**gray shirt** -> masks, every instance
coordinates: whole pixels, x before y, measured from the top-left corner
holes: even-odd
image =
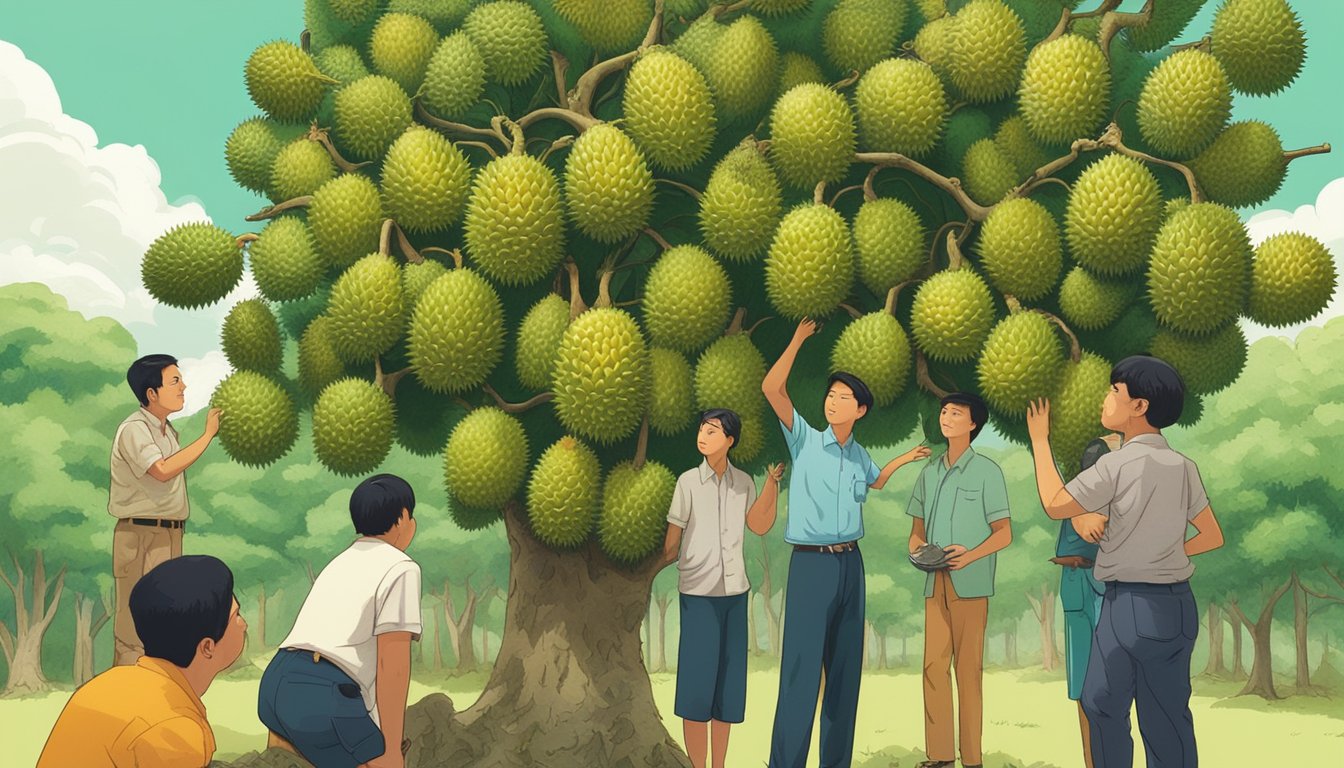
[[[1104,455],[1090,468],[1080,473],[1064,487],[1083,508],[1109,517],[1099,547],[1093,574],[1097,580],[1167,584],[1189,580],[1195,568],[1183,549],[1188,525],[1209,503],[1195,463],[1170,448],[1165,438],[1158,434],[1143,434],[1127,440],[1119,450]]]
[[[171,424],[159,419],[144,408],[140,408],[121,423],[113,440],[110,459],[110,480],[109,513],[119,519],[138,517],[186,520],[189,512],[184,471],[166,482],[155,479],[147,470],[156,462],[180,451],[178,434]]]
[[[682,594],[704,596],[726,596],[746,593],[749,588],[743,552],[746,514],[757,496],[754,480],[747,474],[728,463],[722,476],[716,474],[706,460],[696,468],[682,473],[678,479],[667,518],[668,522],[684,529],[677,564],[679,575],[679,590]]]

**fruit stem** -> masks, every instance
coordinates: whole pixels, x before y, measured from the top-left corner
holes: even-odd
[[[396,386],[403,377],[414,370],[414,366],[408,366],[398,371],[389,374],[385,374],[382,368],[380,359],[375,356],[375,384],[381,388],[389,399],[394,399]]]
[[[957,226],[969,227],[969,222],[950,221],[943,223],[931,239],[931,245],[928,258],[928,265],[936,270],[936,256],[939,245],[943,240],[943,234],[952,227]]]
[[[1189,188],[1192,204],[1197,204],[1203,202],[1204,198],[1194,174],[1189,167],[1181,163],[1156,157],[1127,147],[1123,142],[1123,135],[1117,123],[1111,123],[1099,139],[1101,145],[1123,155],[1149,163],[1169,167],[1181,173],[1185,179]]]
[[[458,146],[469,146],[483,149],[494,159],[498,159],[499,155],[491,146],[482,142],[460,140],[456,142]]]
[[[1020,302],[1014,295],[1005,293],[1003,297],[1010,313],[1015,313],[1021,311],[1022,307]]]
[[[922,350],[917,349],[915,353],[916,363],[916,378],[920,386],[937,397],[942,398],[948,396],[949,392],[938,387],[931,379],[929,375],[929,369],[927,360]]]
[[[510,139],[509,146],[509,150],[510,154],[524,154],[526,149],[526,139],[524,135],[523,128],[519,123],[511,120],[505,119],[502,124],[509,132]]]
[[[493,398],[500,409],[509,414],[520,414],[554,399],[554,393],[549,391],[540,393],[521,403],[511,403],[507,401],[487,382],[482,384],[482,389]]]
[[[1193,42],[1172,46],[1173,52],[1177,52],[1192,49],[1196,49],[1208,52],[1211,47],[1211,36],[1205,35],[1202,39]]]
[[[460,396],[453,397],[453,402],[460,407],[469,412],[475,408],[473,405]]]
[[[813,200],[814,204],[819,205],[824,204],[824,191],[827,183],[823,181],[818,183],[814,189],[814,195]]]
[[[1096,9],[1083,13],[1074,13],[1068,8],[1064,8],[1060,20],[1052,32],[1043,40],[1041,44],[1049,42],[1062,36],[1069,30],[1073,20],[1100,16],[1112,11],[1120,5],[1121,0],[1103,0]]]
[[[852,319],[857,319],[863,316],[861,311],[851,305],[842,302],[838,306],[846,311],[850,315]]]
[[[688,185],[674,180],[662,178],[654,178],[655,183],[662,183],[678,189],[686,193],[692,197],[698,202],[702,201],[704,195],[700,191]]]
[[[390,218],[386,218],[382,223],[379,241],[379,254],[385,256],[389,255],[390,251],[390,243],[392,230],[395,224],[394,220]]]
[[[581,75],[574,88],[567,93],[564,100],[568,105],[568,110],[577,116],[592,121],[595,125],[598,121],[592,115],[592,102],[598,88],[606,77],[622,70],[631,63],[647,48],[657,44],[661,34],[664,11],[664,0],[655,0],[654,13],[645,36],[639,45],[635,50],[596,63]]]
[[[394,228],[397,235],[399,247],[409,263],[420,264],[424,262],[423,256],[413,247],[403,229],[394,223]],[[459,258],[459,268],[460,266],[460,256]]]
[[[596,308],[609,308],[614,306],[612,298],[610,294],[610,285],[614,272],[611,268],[604,268],[599,277],[598,300],[592,305]]]
[[[550,143],[549,147],[543,152],[540,158],[541,162],[545,163],[552,153],[560,149],[571,146],[574,142],[576,137],[572,135],[567,135],[556,139]]]
[[[673,246],[655,230],[651,227],[645,226],[641,231],[657,243],[663,251],[673,248]]]
[[[851,86],[860,79],[861,73],[857,70],[851,69],[847,76],[836,82],[832,83],[830,87],[836,90],[842,90]]]
[[[839,198],[848,192],[864,189],[863,185],[853,185],[841,189],[834,194],[831,199],[829,205],[830,207],[834,208]]]
[[[750,328],[745,330],[746,335],[749,336],[755,332],[760,325],[775,318],[772,315],[758,319]]]
[[[855,162],[870,163],[884,167],[896,167],[912,172],[941,189],[952,197],[973,221],[981,221],[988,216],[991,207],[982,206],[970,198],[963,189],[959,179],[946,177],[921,163],[899,153],[871,152],[856,153]]]
[[[580,276],[577,263],[571,258],[567,258],[565,266],[568,275],[570,292],[570,317],[571,321],[588,309],[582,298],[580,288]]]
[[[430,126],[454,133],[497,139],[508,147],[508,138],[493,120],[491,129],[480,128],[466,124],[443,119],[430,113],[417,98],[415,104],[416,115],[424,122]]]
[[[1284,152],[1283,156],[1285,164],[1299,158],[1311,155],[1324,154],[1331,152],[1333,147],[1328,143],[1324,143],[1313,147],[1310,147]]]
[[[245,217],[246,221],[252,222],[266,220],[277,216],[286,211],[297,208],[306,208],[313,200],[313,195],[304,195],[266,207],[255,213]]]
[[[746,311],[746,307],[739,307],[736,311],[733,318],[728,327],[725,331],[724,336],[730,336],[743,332],[743,327]]]
[[[747,8],[751,6],[754,0],[737,0],[736,2],[726,3],[715,5],[708,11],[716,20],[725,16]]]
[[[564,120],[581,132],[603,122],[591,116],[582,114],[571,109],[556,107],[543,107],[534,110],[520,118],[517,123],[521,128],[526,128],[543,119],[552,118]]]
[[[300,48],[305,53],[310,53],[311,35],[309,30],[305,28],[300,35]]]
[[[638,471],[642,469],[647,459],[647,451],[650,425],[648,412],[646,411],[643,418],[637,442],[636,451],[633,463],[634,470]]]
[[[900,292],[906,287],[919,282],[916,280],[907,280],[892,287],[888,292],[885,300],[884,307],[885,312],[894,316]]]
[[[1019,196],[1026,197],[1045,184],[1052,183],[1058,184],[1063,187],[1067,191],[1071,192],[1072,188],[1067,182],[1057,177],[1044,177],[1022,186]]]
[[[877,199],[874,182],[876,176],[884,166],[880,165],[874,165],[867,174],[862,185],[865,201],[872,201]]]
[[[1062,319],[1046,310],[1036,309],[1031,310],[1045,316],[1055,324],[1068,336],[1070,343],[1070,358],[1073,363],[1078,363],[1081,359],[1081,348],[1080,343],[1076,335]]]
[[[568,59],[559,51],[553,49],[549,52],[552,60],[554,78],[558,96],[557,101],[557,105],[563,105],[567,103],[566,87],[567,83],[567,73],[569,65]]]
[[[450,256],[454,261],[456,268],[461,269],[463,259],[460,249],[454,249],[450,250],[435,246],[429,246],[420,251],[421,254],[432,252],[446,254]]]
[[[339,152],[330,139],[327,131],[318,127],[315,120],[307,136],[308,139],[319,143],[325,148],[335,165],[344,173],[352,173],[371,164],[371,162],[351,163]]]
[[[1124,28],[1140,27],[1149,23],[1152,15],[1154,0],[1147,0],[1143,8],[1137,13],[1122,13],[1115,10],[1109,10],[1102,15],[1098,42],[1108,62],[1110,54],[1110,45],[1115,36]]]
[[[242,249],[247,244],[256,241],[260,237],[255,233],[245,233],[234,239],[238,248]]]
[[[949,259],[949,271],[956,271],[962,269],[965,264],[965,259],[960,248],[960,242],[957,236],[953,232],[949,231],[946,236],[946,243]]]

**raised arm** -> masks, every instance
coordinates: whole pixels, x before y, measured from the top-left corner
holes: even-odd
[[[1035,474],[1039,497],[1046,514],[1052,519],[1062,520],[1090,512],[1079,504],[1065,488],[1064,483],[1055,462],[1049,440],[1050,404],[1048,400],[1042,400],[1031,404],[1028,408],[1027,419],[1035,468]]]
[[[752,504],[747,513],[746,520],[747,527],[754,533],[763,537],[772,528],[777,516],[777,504],[780,480],[783,472],[783,464],[774,464],[767,468],[767,473],[764,488],[761,493]]]
[[[793,405],[787,391],[787,380],[803,342],[818,331],[818,325],[813,321],[805,317],[799,323],[789,344],[762,380],[762,390],[774,413],[787,430],[793,428]]]
[[[221,411],[217,408],[211,408],[207,414],[205,429],[201,437],[173,454],[153,462],[145,472],[160,482],[167,482],[183,472],[198,460],[218,432]]]
[[[927,446],[921,445],[893,459],[883,467],[876,480],[870,484],[870,488],[877,490],[882,489],[893,474],[900,468],[910,463],[927,458],[932,450]]]

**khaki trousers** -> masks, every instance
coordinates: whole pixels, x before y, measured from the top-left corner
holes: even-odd
[[[928,760],[951,761],[955,759],[954,718],[950,671],[955,666],[959,717],[956,721],[959,730],[961,759],[964,764],[977,765],[982,763],[982,687],[984,642],[987,620],[988,598],[958,598],[946,570],[935,573],[933,597],[926,599],[926,628],[923,673],[926,743]]]
[[[117,606],[114,622],[114,665],[134,665],[143,652],[143,646],[137,634],[129,607],[130,591],[144,574],[163,562],[182,556],[183,528],[168,528],[136,525],[127,520],[119,520],[114,528],[113,547],[113,572]]]

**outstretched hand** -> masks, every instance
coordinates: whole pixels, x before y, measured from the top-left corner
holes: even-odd
[[[1029,435],[1032,443],[1048,441],[1050,429],[1050,402],[1048,398],[1043,398],[1029,403],[1026,416]]]
[[[927,458],[931,455],[931,448],[926,445],[920,445],[903,454],[899,457],[902,464],[906,464],[915,461]]]
[[[809,317],[804,317],[799,321],[793,337],[795,342],[800,343],[819,332],[822,326]]]
[[[776,464],[769,465],[766,470],[767,478],[778,484],[781,481],[784,470],[784,464],[780,463],[774,463]]]
[[[223,411],[219,408],[210,408],[207,413],[205,428],[205,433],[212,437],[218,433],[220,426],[220,419]]]

